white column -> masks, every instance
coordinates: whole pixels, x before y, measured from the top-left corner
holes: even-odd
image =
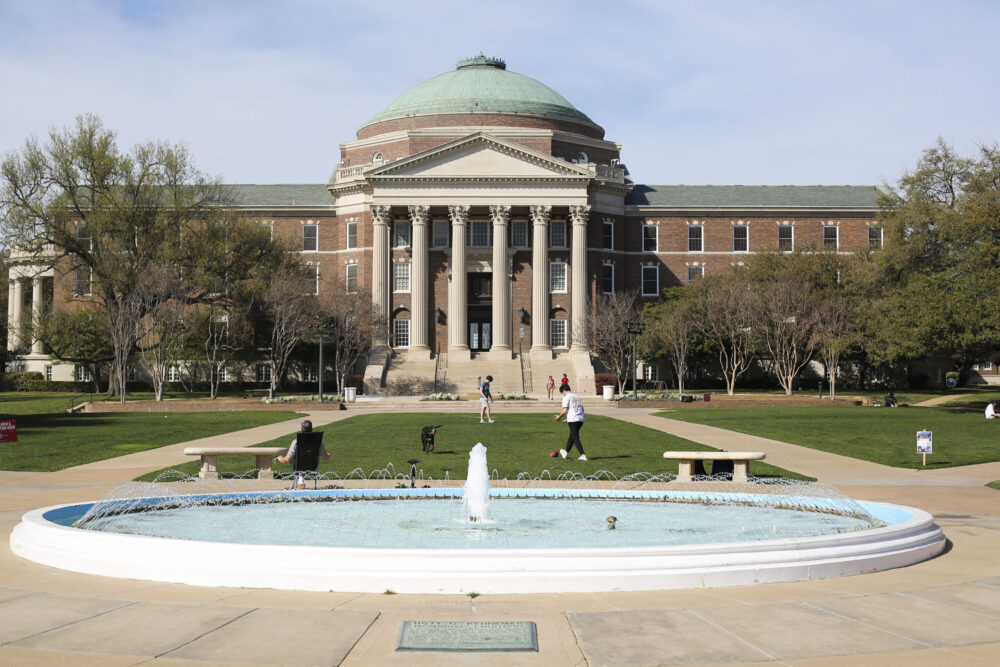
[[[586,342],[585,328],[588,301],[587,296],[587,260],[586,251],[587,227],[590,205],[569,206],[569,213],[572,224],[572,234],[571,261],[572,283],[571,305],[572,335],[571,351],[588,351],[589,347]]]
[[[532,311],[531,316],[532,338],[531,353],[540,352],[544,356],[552,356],[549,338],[549,262],[548,250],[549,230],[548,226],[551,215],[552,206],[530,206],[533,234],[532,263]]]
[[[44,344],[38,337],[38,333],[40,329],[41,325],[43,302],[43,279],[39,276],[35,276],[32,281],[32,302],[34,339],[31,346],[31,353],[37,355],[44,355]]]
[[[510,280],[507,257],[509,219],[511,209],[509,205],[490,206],[493,232],[492,281],[492,335],[491,356],[510,359],[511,355],[512,327],[512,319],[510,299]]]
[[[16,289],[17,279],[12,276],[9,278],[8,303],[8,336],[7,347],[8,351],[13,351],[17,348],[16,333],[17,329],[16,302]]]
[[[19,349],[23,343],[21,339],[21,326],[23,314],[24,298],[24,285],[22,279],[16,278],[13,280],[14,286],[13,295],[12,322],[12,327],[8,332],[8,339],[14,343],[12,349]]]
[[[466,266],[466,232],[469,216],[469,206],[449,206],[448,210],[452,225],[452,247],[450,271],[448,322],[449,354],[453,352],[468,352],[468,306]]]
[[[372,291],[372,300],[376,310],[386,322],[386,326],[376,338],[375,346],[387,346],[389,341],[388,335],[390,298],[389,293],[389,247],[391,216],[391,207],[378,205],[372,207],[373,225]]]
[[[429,353],[428,338],[428,227],[430,215],[430,206],[409,206],[408,210],[412,224],[411,237],[412,260],[411,269],[411,330],[410,353]]]

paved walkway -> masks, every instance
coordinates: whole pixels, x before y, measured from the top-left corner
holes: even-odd
[[[1000,659],[1000,494],[981,485],[1000,477],[1000,463],[930,471],[901,470],[710,427],[654,417],[652,411],[615,409],[594,405],[587,409],[717,447],[766,451],[770,463],[832,483],[854,497],[915,505],[934,513],[953,545],[946,555],[909,568],[832,580],[700,590],[481,597],[323,593],[196,587],[82,575],[46,568],[13,556],[5,539],[0,547],[0,665],[52,665],[224,664],[351,665],[573,665],[740,664],[771,662],[784,665],[995,665]],[[183,447],[197,445],[248,445],[295,432],[297,419],[212,438],[169,446],[56,472],[0,474],[0,526],[8,534],[25,510],[45,505],[94,499],[140,474],[184,461]],[[398,653],[393,649],[403,620],[532,620],[538,627],[539,653],[485,654]],[[359,405],[346,412],[317,412],[310,416],[317,426],[376,409]],[[517,411],[554,412],[554,406],[541,403]],[[413,403],[412,410],[438,411],[443,406]]]

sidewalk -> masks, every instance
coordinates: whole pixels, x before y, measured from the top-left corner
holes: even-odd
[[[83,575],[46,568],[13,556],[5,540],[0,548],[0,663],[7,665],[238,665],[560,665],[743,664],[769,662],[784,665],[991,665],[1000,662],[1000,496],[978,482],[1000,478],[996,464],[930,471],[900,470],[770,440],[652,416],[652,412],[588,405],[588,412],[632,422],[717,447],[766,451],[770,463],[816,477],[859,498],[914,505],[934,513],[952,542],[952,550],[938,558],[907,568],[841,579],[728,588],[620,593],[465,597],[324,593],[196,587]],[[138,475],[186,460],[182,448],[197,445],[245,446],[296,432],[297,419],[234,433],[160,448],[52,473],[0,474],[0,527],[8,534],[25,510],[58,503],[91,500]],[[407,653],[394,651],[400,625],[403,620],[530,620],[538,624],[538,653]],[[357,404],[346,411],[319,411],[309,416],[317,426],[371,411]],[[517,412],[556,412],[542,401]],[[441,405],[413,402],[413,411],[438,411]]]

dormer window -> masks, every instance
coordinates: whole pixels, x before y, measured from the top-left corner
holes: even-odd
[[[381,152],[375,152],[372,158],[372,162],[375,164],[381,163],[383,161],[383,157]]]
[[[589,163],[589,159],[588,155],[584,152],[580,152],[579,156],[578,156],[577,160],[579,164],[587,164]]]

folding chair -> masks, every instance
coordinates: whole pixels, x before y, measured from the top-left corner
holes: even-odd
[[[293,490],[297,485],[297,480],[301,478],[311,477],[314,482],[314,489],[318,487],[318,469],[323,436],[323,432],[314,431],[296,434],[296,442],[295,455],[292,462],[293,480]]]

